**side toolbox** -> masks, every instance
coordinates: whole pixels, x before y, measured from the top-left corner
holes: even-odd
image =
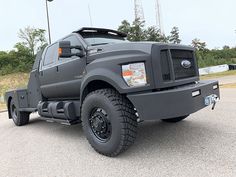
[[[27,108],[29,107],[28,96],[27,89],[17,89],[19,90],[14,90],[7,92],[6,91],[5,98],[8,108],[9,108],[10,101],[13,100],[15,104],[15,105],[18,109]]]
[[[5,96],[5,100],[7,105],[9,118],[11,118],[10,107],[10,102],[13,101],[14,101],[15,106],[20,110],[21,109],[27,109],[29,106],[28,96],[27,89],[17,89],[19,90],[14,90],[6,92]]]

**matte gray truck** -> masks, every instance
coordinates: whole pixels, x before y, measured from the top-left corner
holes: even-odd
[[[219,86],[217,81],[199,81],[199,75],[194,48],[187,46],[150,42],[130,42],[126,40],[126,34],[114,30],[95,28],[83,28],[50,45],[43,51],[37,55],[30,77],[27,89],[20,89],[7,92],[5,96],[8,109],[9,118],[13,119],[14,123],[18,126],[26,125],[29,121],[29,115],[33,112],[38,112],[40,118],[52,122],[58,122],[69,125],[77,124],[82,122],[83,129],[90,144],[98,152],[107,156],[116,156],[127,149],[134,141],[136,137],[138,121],[161,120],[165,122],[178,122],[186,118],[191,114],[210,105],[214,107],[216,102],[219,97]]]

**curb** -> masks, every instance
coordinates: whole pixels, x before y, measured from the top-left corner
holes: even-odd
[[[1,113],[7,112],[7,110],[0,110],[0,114]]]

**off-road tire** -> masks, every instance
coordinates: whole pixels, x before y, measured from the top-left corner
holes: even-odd
[[[189,115],[185,115],[187,116],[183,116],[174,118],[166,119],[162,119],[163,122],[174,123],[180,122],[181,121],[187,118]]]
[[[14,122],[16,126],[21,126],[25,125],[29,123],[29,119],[30,113],[26,112],[20,112],[15,105],[14,101],[12,100],[11,99],[10,108],[9,107],[13,121]]]
[[[127,98],[121,95],[116,91],[112,89],[101,89],[92,92],[86,96],[82,106],[82,125],[87,139],[93,148],[99,153],[106,156],[113,157],[118,155],[128,149],[134,142],[136,138],[137,130],[137,118],[134,108]],[[92,110],[99,107],[107,112],[107,116],[110,122],[111,128],[111,133],[110,138],[106,141],[102,142],[99,138],[96,137],[94,132],[90,121],[91,119],[91,114]]]

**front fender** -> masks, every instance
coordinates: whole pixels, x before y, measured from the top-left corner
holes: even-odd
[[[81,88],[81,94],[82,96],[83,91],[87,86],[90,82],[95,81],[103,81],[111,85],[120,93],[125,93],[126,90],[130,88],[126,85],[126,84],[122,77],[116,73],[104,68],[98,68],[88,72],[84,77],[82,81]],[[122,72],[118,73],[121,74],[121,73]]]
[[[133,53],[129,51],[129,54],[124,53],[126,54],[121,53],[120,55],[114,54],[114,52],[112,56],[102,56],[96,55],[97,59],[93,61],[86,66],[85,74],[83,76],[83,80],[82,80],[80,92],[81,98],[83,98],[83,94],[85,90],[89,83],[93,81],[102,81],[107,83],[113,87],[121,94],[125,94],[143,91],[149,90],[153,89],[154,84],[151,83],[153,83],[151,65],[151,59],[150,55],[145,53],[139,52],[133,52]],[[125,81],[122,76],[122,72],[121,65],[129,63],[133,63],[135,62],[145,62],[147,75],[148,79],[148,84],[144,86],[134,87],[129,87]],[[101,86],[97,87],[101,89]]]

